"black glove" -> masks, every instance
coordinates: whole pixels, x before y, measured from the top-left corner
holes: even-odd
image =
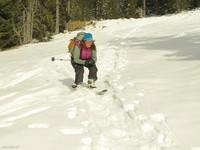
[[[86,60],[84,65],[87,67],[90,67],[94,65],[95,63],[96,62],[92,59],[90,60]]]

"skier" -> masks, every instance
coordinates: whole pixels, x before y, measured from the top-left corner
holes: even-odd
[[[75,80],[72,86],[72,88],[75,88],[83,83],[84,67],[88,68],[89,72],[88,79],[88,87],[91,88],[96,88],[95,83],[95,82],[97,79],[97,72],[98,70],[96,65],[97,57],[96,51],[96,47],[94,43],[93,37],[91,33],[84,33],[83,36],[83,41],[82,39],[79,43],[75,43],[75,46],[72,55],[71,59],[71,63],[74,69],[75,73]]]

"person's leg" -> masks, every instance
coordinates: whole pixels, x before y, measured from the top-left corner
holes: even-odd
[[[73,62],[72,61],[72,65],[75,71],[75,84],[79,84],[83,83],[83,81],[84,69],[83,65],[77,64]]]
[[[88,79],[93,79],[95,82],[97,79],[97,73],[98,69],[97,69],[96,65],[92,65],[94,66],[88,67],[89,71]]]
[[[88,86],[92,88],[93,88],[97,87],[95,86],[95,82],[97,79],[97,72],[98,70],[95,64],[94,66],[88,67],[89,71],[88,80]]]
[[[78,84],[82,84],[83,82],[84,69],[83,65],[77,65],[75,69],[75,83]]]

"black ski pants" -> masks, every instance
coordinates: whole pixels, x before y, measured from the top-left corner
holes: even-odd
[[[74,69],[75,73],[75,83],[78,84],[79,84],[83,83],[84,71],[84,67],[88,68],[89,72],[88,79],[93,79],[95,82],[97,79],[97,72],[98,70],[96,66],[97,65],[93,65],[88,67],[81,64],[78,64],[73,61],[73,59],[71,59],[71,63]]]

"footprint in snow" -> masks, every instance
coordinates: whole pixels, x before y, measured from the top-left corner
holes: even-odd
[[[88,121],[82,121],[81,124],[85,127],[89,127],[87,126],[91,123]]]
[[[153,114],[151,115],[150,116],[151,120],[155,122],[162,122],[166,120],[166,116],[165,118],[164,114]]]
[[[67,114],[68,114],[68,118],[71,119],[75,118],[77,115],[77,108],[75,107],[71,107],[70,109],[69,107]]]
[[[121,85],[118,85],[116,88],[121,91],[121,90],[125,89],[125,87]]]
[[[135,83],[132,81],[131,81],[127,83],[128,86],[133,87],[135,86]]]
[[[144,93],[140,92],[136,94],[137,96],[144,97]]]
[[[82,137],[82,142],[83,144],[88,146],[92,144],[92,138],[90,137],[84,137],[83,139]]]

